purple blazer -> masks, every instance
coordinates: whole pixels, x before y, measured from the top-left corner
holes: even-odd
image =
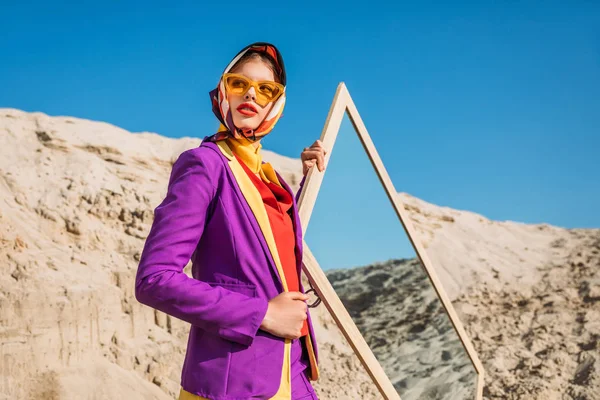
[[[154,210],[154,220],[142,252],[136,276],[135,295],[138,301],[191,324],[181,378],[181,386],[187,391],[203,397],[223,400],[269,398],[277,392],[281,379],[284,351],[284,339],[259,329],[267,310],[268,300],[283,292],[283,286],[262,232],[228,164],[228,160],[216,144],[205,139],[199,146],[183,152],[173,165],[165,198]],[[292,209],[296,243],[297,270],[300,274],[302,262],[302,231],[297,209],[299,190],[294,199]],[[313,345],[315,360],[318,361],[317,346],[311,319],[308,312],[309,335]],[[192,260],[192,279],[182,271],[190,259]],[[289,187],[277,173],[282,186],[294,195]],[[305,291],[300,281],[300,292]]]

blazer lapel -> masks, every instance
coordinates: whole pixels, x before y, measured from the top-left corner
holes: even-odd
[[[288,289],[283,270],[279,260],[279,257],[267,213],[260,194],[238,161],[225,141],[222,140],[215,143],[228,161],[229,166],[237,184],[239,190],[235,190],[239,198],[243,197],[249,208],[244,207],[245,211],[267,257],[270,265],[278,279],[284,291],[288,291]]]

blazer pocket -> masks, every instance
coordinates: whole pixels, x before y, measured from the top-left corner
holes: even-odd
[[[249,283],[242,283],[220,282],[205,282],[213,286],[219,286],[232,291],[242,294],[244,294],[250,297],[257,297],[256,293],[257,293],[256,285]]]

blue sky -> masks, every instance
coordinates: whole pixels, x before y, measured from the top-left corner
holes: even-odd
[[[368,265],[380,261],[401,258],[413,258],[416,254],[388,197],[348,117],[344,116],[327,168],[309,223],[304,226],[305,239],[322,269],[329,269]],[[344,193],[344,200],[340,199],[340,193]]]
[[[216,126],[207,94],[216,84],[221,71],[240,48],[256,40],[271,41],[281,48],[288,71],[288,104],[277,127],[264,141],[265,148],[293,157],[319,137],[338,82],[345,81],[397,189],[436,204],[478,212],[491,219],[553,224],[566,227],[600,227],[600,7],[598,2],[453,2],[417,2],[407,5],[373,1],[365,2],[270,2],[264,6],[257,2],[183,2],[174,7],[152,2],[109,2],[101,3],[65,2],[2,2],[0,8],[0,106],[106,121],[131,131],[152,131],[170,137],[192,136],[200,138],[213,132]]]

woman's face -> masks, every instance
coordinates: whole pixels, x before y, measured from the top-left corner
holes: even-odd
[[[260,106],[256,103],[256,94],[254,86],[249,89],[244,95],[236,95],[228,93],[227,96],[231,112],[234,125],[238,128],[256,129],[265,118],[273,106],[273,102],[268,103],[264,108]],[[229,72],[241,74],[252,80],[257,81],[265,80],[274,81],[274,76],[273,72],[266,64],[258,60],[252,59]]]

